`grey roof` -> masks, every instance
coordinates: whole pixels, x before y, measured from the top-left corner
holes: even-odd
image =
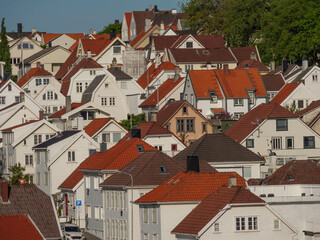
[[[16,40],[14,39],[18,39],[24,37],[28,37],[32,35],[32,32],[20,32],[22,33],[16,32],[7,32],[7,35],[13,39]]]
[[[83,103],[86,102],[90,102],[92,97],[92,94],[93,92],[100,83],[104,78],[107,75],[97,75],[83,93],[81,102]]]
[[[120,68],[114,67],[116,68],[109,68],[108,70],[114,77],[115,75],[116,80],[128,80],[132,79],[132,77],[123,72]]]
[[[56,136],[38,145],[32,148],[35,148],[33,149],[47,148],[47,147],[52,145],[63,140],[68,138],[80,132],[79,130],[70,130],[68,131],[64,131],[60,133]]]
[[[36,59],[43,56],[43,55],[47,55],[46,54],[51,52],[60,47],[61,46],[53,46],[55,47],[46,48],[32,55],[24,60],[24,63],[27,64],[31,63],[32,62]]]
[[[298,69],[285,76],[285,80],[286,80],[292,77],[302,71],[302,70],[303,69],[299,68]]]
[[[307,67],[305,70],[301,71],[301,73],[290,83],[297,83],[301,80],[303,80],[306,75],[313,67]]]

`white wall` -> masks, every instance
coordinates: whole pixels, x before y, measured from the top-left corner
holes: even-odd
[[[52,47],[55,46],[60,46],[65,48],[68,49],[77,41],[72,38],[64,34],[60,36],[53,40],[52,41],[51,43]]]

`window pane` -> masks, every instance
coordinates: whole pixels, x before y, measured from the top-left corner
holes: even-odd
[[[113,142],[119,142],[121,139],[121,133],[113,133]],[[109,140],[110,142],[110,139]]]

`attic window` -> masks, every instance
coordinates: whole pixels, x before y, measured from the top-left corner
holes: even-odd
[[[193,42],[186,42],[186,48],[193,48]]]
[[[144,151],[143,145],[137,145],[137,148],[139,153],[143,153]]]
[[[289,181],[293,181],[294,180],[293,176],[289,175],[288,174]]]
[[[166,173],[167,172],[165,166],[161,165],[160,167],[159,165],[160,171],[160,173]]]

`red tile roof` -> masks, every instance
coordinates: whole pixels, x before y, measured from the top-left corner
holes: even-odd
[[[28,71],[17,83],[18,86],[22,88],[32,77],[39,76],[52,76],[52,74],[42,68],[38,67],[37,68],[33,68]]]
[[[175,79],[169,79],[167,80],[156,90],[143,102],[141,103],[139,107],[155,106],[163,99],[178,85],[184,80],[184,77],[182,77],[175,81],[173,80]]]
[[[72,65],[77,59],[77,49],[78,43],[75,47],[75,48],[71,53],[67,59],[64,63],[60,68],[56,74],[55,76],[57,79],[61,79],[68,73],[69,69]]]
[[[316,109],[320,107],[320,100],[316,100],[318,101],[313,101],[308,107],[296,113],[297,116],[302,116],[307,113]]]
[[[45,33],[44,32],[43,37],[44,44],[46,44],[51,41],[60,36],[65,34],[66,35],[74,39],[74,40],[78,40],[84,37],[85,36],[84,33],[57,33],[59,34],[51,33]]]
[[[260,60],[259,55],[256,47],[231,47],[230,49],[236,58],[239,64],[240,63],[243,61],[252,59],[250,57],[251,53],[254,53],[256,57],[256,60],[261,62],[261,58]]]
[[[91,58],[85,58],[78,63],[78,64],[73,67],[71,71],[68,72],[68,73],[62,80],[61,90],[60,90],[62,94],[66,96],[69,90],[71,78],[80,70],[83,69],[92,69],[103,68],[101,65]]]
[[[276,103],[264,103],[256,107],[244,115],[232,126],[225,132],[225,134],[239,143],[250,134],[253,130],[257,128],[258,124],[255,123],[258,118],[259,124],[263,122],[265,119],[284,118],[297,118],[294,114]]]
[[[199,98],[210,98],[209,90],[214,90],[218,97],[219,98],[223,98],[223,96],[219,86],[218,80],[214,72],[214,70],[190,70],[189,73],[193,88],[195,92],[196,97]]]
[[[113,118],[97,118],[93,120],[84,128],[84,129],[87,134],[91,137],[97,133],[98,131],[102,130],[103,127],[112,120],[115,121]]]
[[[201,201],[207,196],[214,191],[223,186],[229,186],[229,178],[233,177],[237,178],[237,186],[241,186],[246,187],[245,179],[235,172],[224,172],[202,173],[189,171],[187,172],[181,172],[176,175],[163,183],[148,193],[136,200],[137,203],[157,203],[170,202]]]
[[[130,28],[132,16],[132,13],[131,12],[128,12],[124,13],[127,25],[128,33],[128,39],[130,39]]]
[[[194,235],[198,235],[201,230],[228,204],[261,204],[265,205],[265,201],[260,198],[243,187],[237,187],[234,186],[230,187],[222,187],[215,191],[207,197],[180,222],[172,231],[172,233],[188,234]]]
[[[175,66],[173,63],[169,62],[163,62],[156,68],[155,69],[155,64],[152,64],[148,69],[137,81],[138,84],[144,89],[164,70],[165,71],[174,71],[175,67]]]
[[[31,240],[44,239],[44,238],[37,228],[28,216],[19,214],[17,215],[0,215],[0,239],[25,240]]]
[[[275,171],[272,175],[264,179],[262,185],[272,185],[305,184],[320,184],[320,165],[318,161],[312,160],[293,160],[288,163]]]
[[[299,83],[286,83],[281,89],[271,101],[271,103],[275,103],[282,104],[283,101],[298,87]]]
[[[84,53],[87,53],[88,50],[90,50],[93,57],[94,57],[100,54],[101,52],[107,48],[114,39],[110,40],[111,39],[81,39],[81,41],[83,48]]]
[[[9,128],[3,129],[0,131],[9,131],[13,129],[21,127],[35,122],[39,121],[41,120],[31,120],[25,123],[13,126]]]
[[[237,67],[238,68],[255,68],[259,69],[259,71],[269,72],[269,68],[265,66],[262,62],[256,60],[250,59],[252,60],[244,60],[239,63]]]
[[[278,91],[284,86],[285,82],[282,75],[280,74],[275,74],[267,73],[269,74],[261,75],[262,78],[267,91]]]
[[[66,113],[66,108],[64,108],[60,110],[53,114],[48,117],[50,118],[59,118]],[[75,109],[85,104],[86,104],[86,102],[84,103],[72,103],[71,106],[71,110]]]
[[[248,98],[248,94],[246,90],[256,90],[256,96],[267,96],[267,93],[265,89],[260,75],[258,69],[229,69],[227,73],[224,69],[218,69],[214,70],[222,87],[227,98]]]

